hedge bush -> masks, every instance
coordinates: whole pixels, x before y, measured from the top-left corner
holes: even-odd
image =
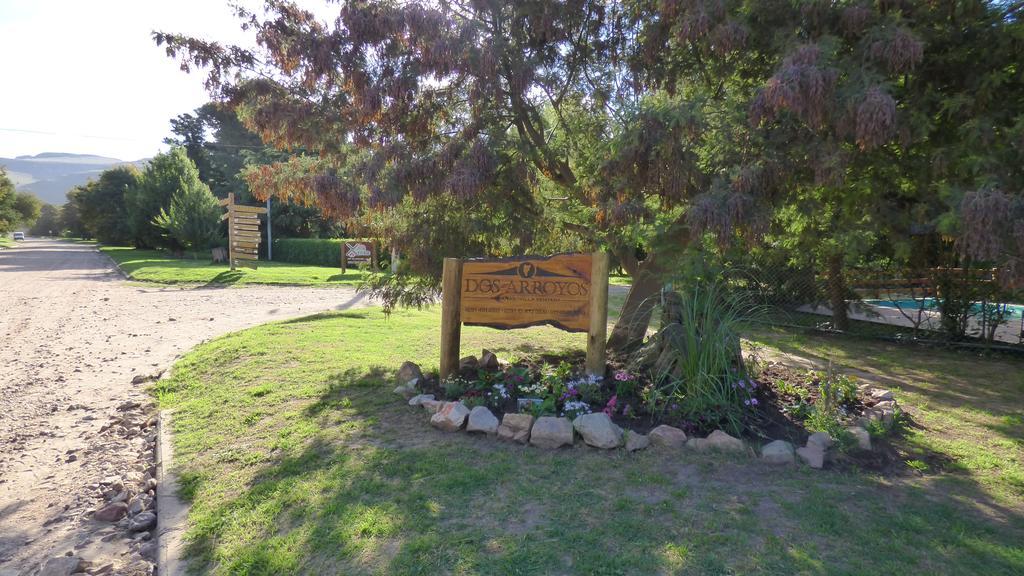
[[[341,245],[346,239],[285,238],[285,239],[273,239],[273,260],[275,261],[340,268],[340,255]]]

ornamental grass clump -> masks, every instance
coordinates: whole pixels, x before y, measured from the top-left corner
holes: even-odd
[[[667,293],[664,298],[662,328],[631,360],[632,371],[646,375],[649,382],[642,393],[648,412],[660,416],[672,412],[710,428],[721,427],[734,434],[743,432],[746,413],[758,406],[758,384],[747,376],[741,353],[739,329],[756,311],[746,298],[726,293],[717,283],[695,285],[681,294]]]

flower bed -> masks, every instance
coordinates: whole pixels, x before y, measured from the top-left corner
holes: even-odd
[[[618,367],[601,377],[583,375],[581,356],[548,357],[539,362],[502,362],[486,349],[479,357],[462,358],[458,373],[442,381],[435,375],[424,375],[414,363],[406,362],[399,371],[397,392],[405,396],[413,406],[423,406],[431,415],[431,424],[444,430],[478,432],[548,448],[572,445],[578,435],[587,446],[641,450],[651,445],[759,452],[766,461],[786,463],[800,459],[817,469],[829,462],[885,467],[888,451],[878,449],[900,420],[900,411],[891,392],[860,385],[850,377],[832,373],[797,372],[775,363],[752,370],[738,370],[716,395],[731,405],[688,403],[686,397],[668,395],[652,378]]]

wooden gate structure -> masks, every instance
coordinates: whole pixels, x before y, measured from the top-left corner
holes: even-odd
[[[444,379],[458,370],[462,325],[485,326],[503,330],[542,325],[549,325],[565,331],[587,333],[586,372],[592,375],[604,376],[606,369],[606,352],[609,255],[603,252],[568,254],[487,259],[467,259],[445,258],[443,262],[440,377]]]
[[[261,241],[260,224],[259,215],[267,212],[266,207],[259,207],[234,204],[234,193],[229,193],[227,198],[219,201],[220,205],[227,208],[227,213],[221,216],[221,220],[228,220],[228,252],[230,269],[234,271],[238,265],[254,269],[257,268],[259,246]]]

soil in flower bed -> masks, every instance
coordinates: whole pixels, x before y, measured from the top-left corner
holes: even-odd
[[[761,439],[784,439],[801,446],[810,434],[799,416],[800,412],[794,408],[800,406],[801,396],[805,403],[812,406],[820,401],[820,385],[823,374],[796,370],[777,363],[770,363],[762,369],[758,379],[762,386],[765,400],[753,416],[751,426],[758,432]],[[892,442],[891,436],[872,436],[872,450],[860,450],[855,447],[839,454],[833,464],[837,468],[866,470],[889,474],[913,471],[906,464],[907,457]],[[840,406],[850,420],[855,421],[876,404],[875,400],[859,395],[855,401]],[[905,413],[900,419],[899,426],[910,426],[915,425]],[[797,389],[801,390],[799,395],[792,392]],[[755,436],[749,433],[748,439]]]
[[[553,409],[541,411],[519,406],[519,398],[542,398],[546,393],[523,393],[560,365],[567,375],[564,381],[548,378],[549,382],[561,382],[565,388],[593,386],[590,396],[595,396],[600,400],[586,403],[588,412],[606,412],[617,425],[624,429],[643,434],[662,424],[680,428],[690,436],[703,437],[716,429],[725,428],[722,422],[710,416],[685,417],[678,411],[666,410],[656,414],[647,410],[639,392],[646,384],[642,378],[626,373],[622,367],[613,365],[606,376],[591,384],[583,376],[584,356],[581,352],[561,355],[541,355],[536,360],[504,364],[497,370],[484,370],[475,365],[475,360],[464,364],[459,373],[461,391],[458,386],[446,388],[436,375],[426,377],[417,385],[420,391],[444,400],[461,400],[469,406],[486,405],[500,420],[506,412],[531,412],[537,415],[567,416],[571,419],[577,414],[564,412],[564,399],[557,400]],[[756,378],[746,379],[739,383],[747,392],[750,405],[744,407],[741,436],[755,446],[781,439],[802,447],[813,430],[808,429],[806,421],[811,411],[821,400],[821,373],[794,370],[779,364],[770,363],[761,369]],[[910,471],[905,463],[908,458],[886,436],[872,436],[872,450],[861,450],[854,446],[838,452],[831,466],[839,468],[854,468],[886,473]],[[865,395],[857,395],[836,406],[840,420],[851,425],[877,403]],[[623,389],[621,379],[637,379],[631,389],[638,393],[622,395],[611,406],[607,401]],[[904,415],[900,425],[914,425]],[[581,399],[580,394],[568,398]]]

